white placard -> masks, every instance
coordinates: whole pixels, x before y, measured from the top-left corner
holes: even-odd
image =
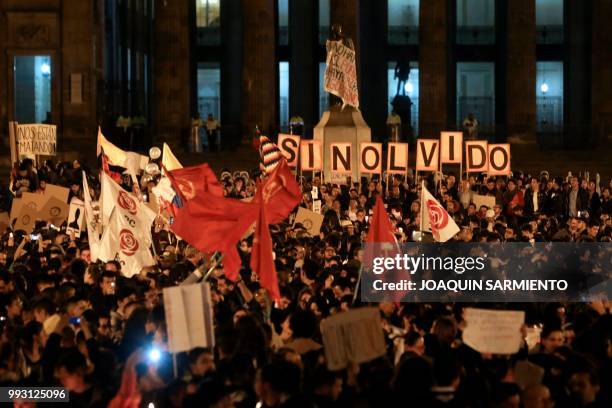
[[[509,311],[469,308],[465,308],[464,315],[467,324],[463,334],[463,340],[465,344],[482,353],[493,354],[513,354],[518,352],[521,345],[522,337],[520,329],[524,321],[525,315],[525,311]]]

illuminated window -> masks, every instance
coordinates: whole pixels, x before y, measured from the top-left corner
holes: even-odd
[[[397,45],[414,44],[418,44],[419,18],[419,6],[420,0],[388,0],[388,43]]]
[[[220,45],[220,0],[196,0],[196,16],[197,38],[198,45]]]
[[[289,0],[278,0],[278,23],[279,31],[278,29],[279,41],[278,39],[280,45],[289,45]]]
[[[215,118],[220,119],[221,115],[220,108],[220,81],[221,71],[218,63],[199,63],[197,70],[197,81],[198,111],[201,118],[205,118],[212,113]]]
[[[324,44],[329,37],[330,29],[330,0],[319,0],[318,19],[319,43]]]
[[[495,0],[457,0],[456,4],[457,32],[457,43],[469,45],[482,44],[491,44],[495,43]]]
[[[279,62],[279,114],[281,130],[286,132],[288,130],[289,118],[290,118],[289,113],[289,62]]]
[[[537,40],[537,44],[560,44],[564,42],[564,30],[563,17],[564,11],[563,0],[536,0],[536,18]]]
[[[543,132],[559,130],[563,123],[563,62],[557,61],[547,61],[545,62],[537,62],[536,85],[536,104],[537,130]]]
[[[478,122],[480,130],[488,131],[493,128],[495,121],[495,64],[491,62],[461,62],[457,64],[457,121],[460,125],[468,115],[472,114]]]

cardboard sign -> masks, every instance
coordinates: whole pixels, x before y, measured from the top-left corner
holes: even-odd
[[[324,216],[316,212],[306,209],[302,207],[299,207],[297,214],[295,218],[294,223],[301,223],[310,235],[311,236],[318,236],[324,219]],[[320,207],[320,200],[319,205]],[[313,207],[314,209],[314,202]]]
[[[343,44],[342,41],[337,41],[327,40],[326,45],[327,52],[326,67],[324,78],[324,90],[341,98],[344,105],[351,105],[359,109],[358,86],[357,81],[355,51]]]
[[[408,169],[408,143],[388,143],[387,159],[387,163],[386,170],[388,174],[406,174]]]
[[[439,163],[439,141],[431,139],[418,139],[417,142],[416,171],[437,171]]]
[[[463,153],[463,132],[441,132],[440,141],[440,163],[453,163],[458,164],[462,163]]]
[[[496,203],[496,197],[494,196],[481,195],[477,194],[473,194],[472,199],[472,201],[476,207],[476,210],[480,209],[480,207],[484,205],[485,206],[490,209],[493,209]]]
[[[466,153],[465,170],[467,172],[486,172],[488,169],[488,141],[466,141],[465,144]]]
[[[360,143],[360,172],[363,174],[381,174],[382,170],[382,143]]]
[[[59,226],[68,219],[69,212],[69,208],[68,204],[64,201],[59,200],[57,197],[53,196],[47,202],[39,214],[40,218],[44,220],[49,221],[54,225]]]
[[[326,360],[328,369],[334,371],[346,368],[349,362],[360,364],[378,358],[386,353],[385,341],[381,327],[380,316],[378,308],[359,308],[337,314],[327,318],[320,322]]]
[[[43,208],[50,197],[43,194],[33,193],[29,193],[25,192],[22,193],[21,202],[23,206],[32,209],[36,212],[40,212]]]
[[[488,144],[488,175],[508,175],[511,173],[510,166],[511,168],[510,146],[509,144]]]
[[[300,163],[302,171],[321,171],[323,167],[322,152],[322,143],[317,140],[301,140],[300,145]]]
[[[15,231],[19,230],[23,230],[27,233],[30,233],[33,229],[38,218],[38,212],[30,207],[26,207],[21,204],[21,209],[18,215],[17,215],[13,229]]]
[[[210,294],[210,285],[206,283],[176,286],[163,289],[163,299],[167,326],[168,340],[168,351],[172,353],[187,351],[197,347],[214,347],[213,306]]]
[[[16,135],[17,147],[19,155],[56,155],[56,125],[30,124],[26,124],[24,125],[17,125],[16,130]]]
[[[299,152],[300,146],[300,136],[289,135],[285,134],[278,134],[278,146],[281,152],[286,159],[289,166],[293,168],[297,167],[298,163]]]
[[[351,162],[352,152],[352,143],[331,143],[330,146],[330,157],[331,165],[330,169],[332,173],[345,174],[352,174]]]
[[[12,204],[10,214],[10,222],[12,223],[17,217],[21,211],[22,205],[22,199],[20,198],[15,198],[12,200]]]
[[[68,225],[66,229],[67,233],[73,232],[75,237],[79,238],[83,227],[84,213],[84,204],[81,200],[73,199],[69,207]]]
[[[514,380],[518,386],[525,390],[526,387],[541,384],[545,373],[545,369],[537,365],[526,360],[520,360],[515,364],[514,369]]]
[[[463,332],[463,342],[480,353],[495,354],[513,354],[518,352],[520,348],[522,339],[520,329],[524,321],[525,315],[525,311],[512,311],[466,308],[464,312],[467,326]]]

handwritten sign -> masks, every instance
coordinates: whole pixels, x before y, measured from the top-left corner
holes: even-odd
[[[334,315],[322,321],[321,329],[328,370],[338,370],[346,368],[349,362],[360,364],[378,358],[386,353],[385,342],[381,327],[380,316],[377,308],[359,308]]]
[[[465,308],[465,318],[467,325],[463,333],[463,342],[473,349],[482,353],[493,354],[513,354],[518,352],[520,347],[522,338],[520,329],[524,321],[525,315],[524,311],[506,311],[482,309],[470,308]]]
[[[18,154],[23,155],[33,154],[36,155],[56,155],[56,150],[57,138],[55,125],[31,124],[27,124],[25,125],[17,125],[16,134],[17,138]]]
[[[343,102],[343,106],[351,105],[359,109],[359,104],[355,57],[355,51],[345,45],[340,41],[334,41],[328,40],[326,44],[327,52],[326,69],[324,79],[324,90],[333,94],[341,98]]]

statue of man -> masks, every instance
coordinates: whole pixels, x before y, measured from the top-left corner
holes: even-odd
[[[398,79],[397,89],[396,92],[396,96],[398,96],[401,90],[403,96],[406,96],[405,85],[409,78],[410,72],[410,62],[407,58],[402,56],[398,60],[395,69],[394,75],[394,79]]]

